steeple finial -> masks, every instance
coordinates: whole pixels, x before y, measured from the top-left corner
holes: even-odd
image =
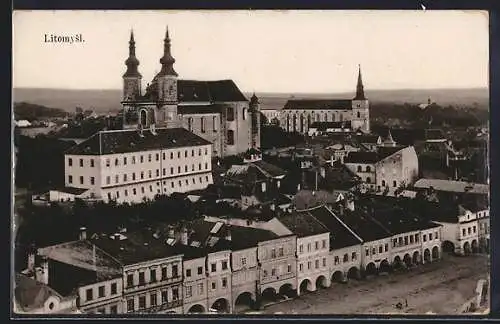
[[[177,72],[174,70],[173,65],[175,62],[175,60],[171,54],[171,46],[168,25],[166,28],[166,32],[164,42],[164,52],[163,56],[160,60],[161,65],[162,63],[162,68],[158,75],[159,76],[169,75],[178,76]]]
[[[356,95],[354,99],[355,100],[366,100],[365,94],[364,93],[364,89],[362,80],[361,67],[359,63],[358,66],[358,77],[356,89]]]
[[[127,70],[123,76],[126,77],[142,77],[140,73],[138,71],[139,61],[136,57],[135,50],[135,41],[134,36],[132,28],[131,30],[129,44],[129,56],[125,62],[126,66],[127,66]]]

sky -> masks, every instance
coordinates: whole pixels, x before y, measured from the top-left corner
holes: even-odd
[[[175,68],[180,78],[202,80],[233,79],[242,91],[271,92],[303,92],[320,93],[354,91],[357,78],[358,63],[361,65],[365,89],[418,89],[488,87],[488,14],[481,11],[416,11],[18,11],[13,13],[13,86],[19,87],[85,89],[122,89],[122,76],[126,69],[124,62],[128,55],[128,41],[133,28],[136,44],[136,55],[140,62],[139,70],[143,76],[143,87],[159,71],[166,25],[168,25],[172,42],[172,53],[176,60]],[[85,43],[45,43],[45,35],[67,36],[81,34]]]

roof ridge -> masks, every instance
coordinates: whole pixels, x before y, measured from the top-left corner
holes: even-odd
[[[339,218],[337,216],[332,210],[325,206],[326,209],[334,216],[336,220],[340,222],[344,228],[345,228],[352,234],[362,243],[364,243],[364,240],[358,235],[348,226]]]

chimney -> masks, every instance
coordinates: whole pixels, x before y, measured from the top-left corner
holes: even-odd
[[[37,253],[35,246],[33,245],[31,245],[28,251],[28,255],[27,268],[29,272],[33,272],[35,269],[35,265],[36,251]]]
[[[232,239],[231,235],[231,231],[229,227],[228,226],[225,238],[226,240],[231,241]]]
[[[320,170],[320,174],[322,178],[325,178],[326,176],[326,169],[323,167],[321,167]]]
[[[49,281],[49,273],[48,260],[46,256],[42,256],[41,263],[40,262],[41,270],[41,276],[40,281],[45,284],[48,285]]]
[[[81,227],[80,230],[79,236],[79,240],[86,240],[87,238],[86,227]]]
[[[334,156],[332,155],[331,154],[330,164],[333,168],[334,162]]]
[[[182,245],[188,245],[188,232],[187,228],[183,227],[181,234],[180,240]]]
[[[175,231],[173,227],[174,226],[169,226],[168,229],[168,237],[171,238],[175,238]]]

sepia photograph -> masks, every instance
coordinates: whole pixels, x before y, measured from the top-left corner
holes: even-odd
[[[354,10],[289,10],[13,11],[12,190],[12,225],[11,316],[158,316],[170,317],[316,315],[478,315],[490,313],[489,18],[487,11],[425,10],[410,11]]]

